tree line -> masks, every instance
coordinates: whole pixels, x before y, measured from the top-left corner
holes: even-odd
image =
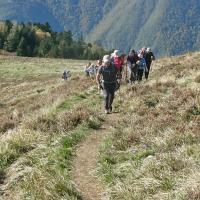
[[[0,49],[3,49],[9,52],[16,52],[16,55],[20,56],[37,57],[35,56],[42,57],[62,58],[79,59],[98,59],[104,55],[111,52],[106,51],[100,46],[96,44],[87,43],[81,38],[74,41],[72,31],[54,32],[51,27],[48,23],[43,24],[39,23],[14,23],[8,20],[0,23]]]

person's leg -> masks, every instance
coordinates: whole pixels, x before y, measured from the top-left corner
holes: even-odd
[[[128,66],[129,80],[129,82],[132,83],[133,79],[132,66],[130,63]]]
[[[147,62],[147,67],[148,71],[146,72],[145,73],[145,79],[148,79],[150,69],[150,65],[152,64],[148,63]]]
[[[109,110],[109,105],[110,99],[109,88],[105,83],[103,88],[104,100],[104,104],[105,112]]]
[[[135,75],[135,79],[138,80],[138,67],[140,67],[136,64],[135,66],[136,68],[135,72],[136,70]]]
[[[138,68],[136,64],[133,69],[133,81],[134,83],[137,79],[138,81],[138,76],[137,78],[138,74],[137,76],[138,72]]]
[[[142,81],[143,71],[143,69],[139,69],[138,72],[138,81]]]
[[[112,112],[112,104],[114,99],[115,93],[116,84],[111,84],[109,88],[109,111]]]

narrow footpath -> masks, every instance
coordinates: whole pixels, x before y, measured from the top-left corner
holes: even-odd
[[[102,183],[95,174],[97,167],[99,150],[105,137],[106,137],[110,134],[112,126],[116,124],[117,123],[119,119],[119,115],[117,114],[110,114],[106,116],[106,120],[100,129],[95,131],[88,136],[78,147],[76,151],[76,156],[73,162],[73,169],[72,174],[73,180],[75,183],[82,196],[83,200],[108,200],[108,197],[106,197],[105,189]]]

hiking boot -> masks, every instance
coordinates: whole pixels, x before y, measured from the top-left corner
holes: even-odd
[[[109,114],[109,110],[106,109],[105,112],[105,114]]]
[[[109,112],[112,113],[112,105],[109,109]]]

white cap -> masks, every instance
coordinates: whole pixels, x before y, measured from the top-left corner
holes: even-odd
[[[110,56],[108,55],[104,55],[103,57],[103,61],[104,65],[105,63],[109,63],[110,61]]]
[[[119,50],[116,50],[113,52],[114,56],[119,56]]]
[[[149,52],[151,52],[151,48],[149,46],[146,51]]]

